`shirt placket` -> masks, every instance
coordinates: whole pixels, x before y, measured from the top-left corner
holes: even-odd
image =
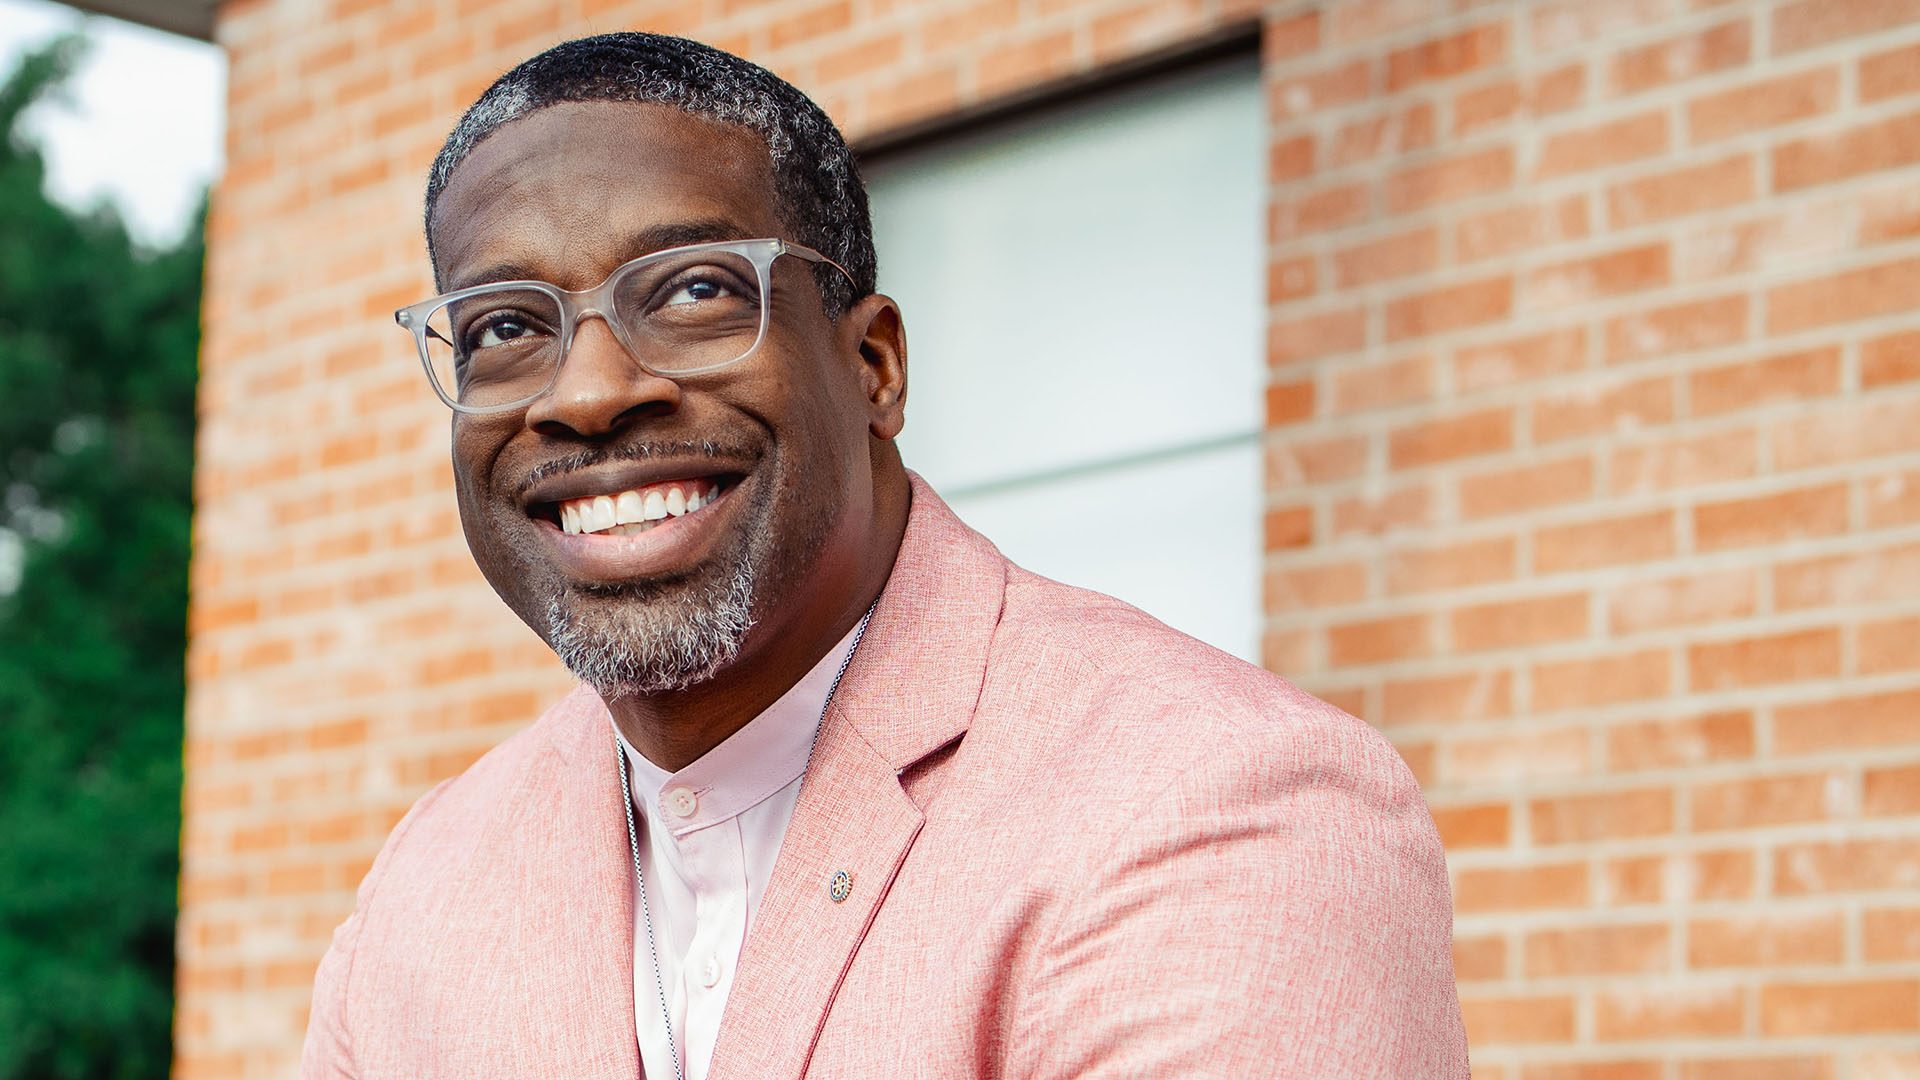
[[[705,1076],[717,1039],[719,1024],[744,935],[746,879],[742,836],[737,816],[675,835],[681,864],[694,898],[694,926],[691,940],[680,964],[681,982],[686,994],[684,1038],[689,1077]]]

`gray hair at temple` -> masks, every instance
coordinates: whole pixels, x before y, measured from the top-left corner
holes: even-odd
[[[432,220],[435,206],[453,171],[480,143],[503,126],[547,106],[566,102],[609,101],[667,104],[701,117],[745,127],[760,135],[768,147],[778,208],[794,239],[826,254],[851,272],[852,284],[830,267],[814,267],[828,316],[838,318],[855,300],[876,290],[876,261],[868,199],[852,154],[839,130],[819,106],[792,85],[749,61],[692,40],[641,32],[619,32],[567,41],[524,61],[493,83],[457,122],[430,169],[425,202],[428,250],[433,259]],[[441,271],[434,260],[436,282]]]

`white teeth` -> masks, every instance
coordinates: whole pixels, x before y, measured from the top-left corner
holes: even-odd
[[[691,513],[711,504],[720,494],[720,487],[701,482],[684,486],[676,486],[645,492],[630,490],[611,496],[582,497],[561,503],[558,508],[559,523],[564,532],[571,535],[606,532],[616,535],[627,535],[643,531],[662,520]]]

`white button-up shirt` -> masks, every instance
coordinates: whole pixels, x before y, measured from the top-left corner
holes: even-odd
[[[795,807],[801,779],[831,685],[852,642],[852,630],[773,705],[707,753],[675,774],[660,769],[619,737],[628,759],[641,839],[640,852],[659,963],[659,985],[648,949],[647,914],[636,905],[634,976],[636,1031],[645,1075],[656,1080],[675,1077],[659,994],[663,986],[687,1080],[705,1080],[741,950]]]

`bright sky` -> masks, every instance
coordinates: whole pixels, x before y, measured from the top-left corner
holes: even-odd
[[[41,103],[29,116],[28,127],[46,153],[53,196],[70,205],[84,208],[105,199],[117,204],[134,237],[156,245],[179,237],[221,162],[226,64],[223,54],[210,44],[99,16],[87,16],[52,0],[0,0],[0,71],[10,71],[22,53],[67,29],[83,27],[92,44],[62,100]]]

